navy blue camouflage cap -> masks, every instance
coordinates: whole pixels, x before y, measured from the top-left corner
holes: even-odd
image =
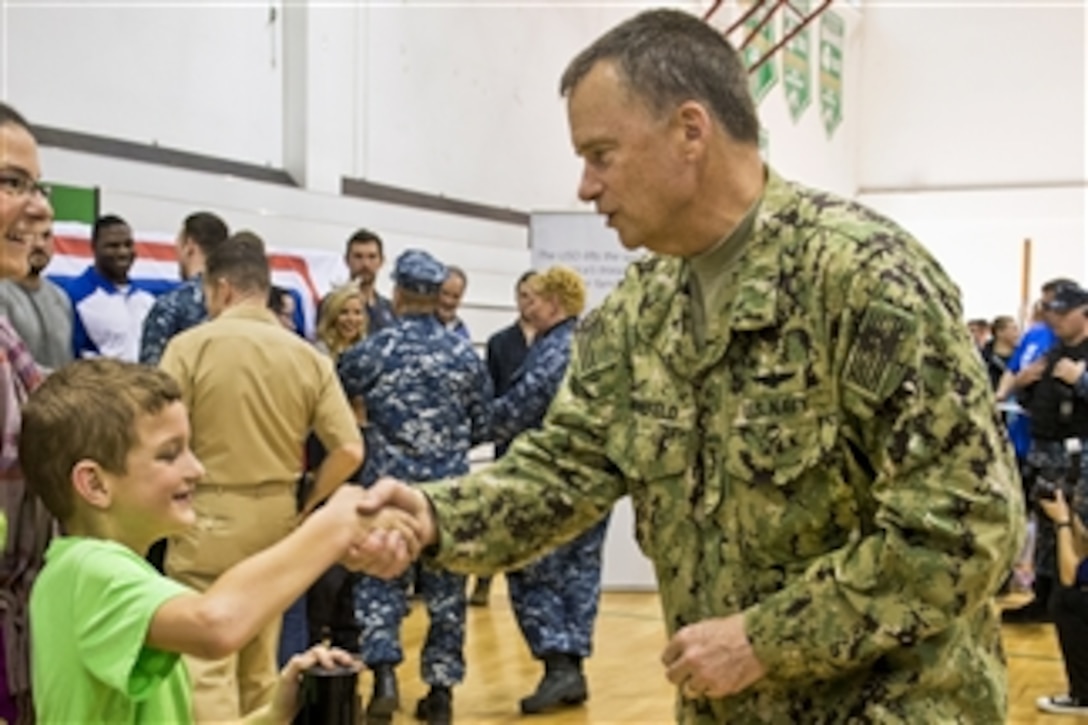
[[[427,252],[416,249],[409,249],[401,254],[397,259],[394,267],[393,276],[394,283],[405,290],[426,295],[437,294],[447,275],[447,268]]]

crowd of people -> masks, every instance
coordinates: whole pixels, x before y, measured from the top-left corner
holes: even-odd
[[[351,509],[354,499],[334,495],[345,480],[367,488],[384,475],[415,481],[467,473],[470,447],[494,439],[501,450],[520,429],[539,424],[566,368],[573,326],[585,303],[585,282],[565,266],[524,274],[517,284],[518,318],[490,342],[486,361],[475,352],[458,312],[468,275],[420,250],[407,250],[394,262],[392,299],[379,295],[375,283],[386,261],[381,237],[364,228],[349,237],[343,255],[350,281],[321,299],[314,343],[296,334],[291,295],[272,286],[264,242],[251,232],[230,233],[226,222],[211,212],[194,212],[182,222],[176,245],[182,283],[163,292],[129,278],[136,254],[130,226],[116,215],[101,216],[92,228],[93,263],[76,280],[58,285],[44,276],[53,253],[50,206],[40,186],[12,193],[28,202],[12,219],[10,268],[1,296],[17,397],[7,408],[16,442],[20,408],[45,375],[50,381],[25,412],[20,461],[36,497],[8,488],[14,497],[4,508],[12,527],[10,601],[5,621],[4,720],[17,724],[35,712],[45,722],[124,714],[172,719],[190,700],[127,705],[84,681],[66,701],[60,694],[69,685],[42,668],[29,672],[30,634],[36,650],[67,654],[85,625],[77,609],[86,603],[108,654],[123,662],[149,645],[185,655],[196,720],[223,722],[270,710],[285,685],[276,664],[294,674],[299,660],[331,662],[348,650],[376,674],[368,721],[388,720],[399,706],[395,668],[403,660],[399,639],[410,588],[426,604],[431,626],[423,654],[423,678],[432,688],[415,710],[424,722],[450,722],[453,687],[464,677],[465,578],[440,567],[420,565],[389,582],[335,563],[346,555],[342,545],[306,559],[324,563],[262,585],[263,607],[195,634],[205,607],[234,606],[245,590],[224,583],[252,582],[277,559],[301,555],[308,524]],[[553,590],[544,568],[560,552],[510,576],[518,618],[534,655],[548,666],[540,688],[522,703],[526,713],[577,704],[587,697],[581,661],[589,652],[599,590],[603,519],[591,541],[556,561],[573,586]],[[167,439],[175,489],[163,492],[194,510],[196,526],[177,526],[178,511],[137,521],[128,507],[119,523],[109,502],[72,497],[64,472],[49,468],[49,460],[79,468],[72,456],[89,457],[105,488],[118,490],[164,474],[128,463],[144,444],[162,446]],[[123,632],[135,614],[131,600],[106,601],[131,586],[152,624]],[[110,415],[128,431],[105,454],[94,449]],[[115,525],[128,529],[120,540],[130,551],[87,545]],[[0,129],[26,137],[30,127],[6,106]],[[150,578],[131,557],[142,554],[169,579]],[[60,595],[78,569],[80,606]],[[5,158],[5,164],[35,180],[35,164]],[[195,593],[185,609],[163,604],[180,593]],[[53,626],[57,620],[74,621],[74,638]],[[167,690],[185,685],[173,669]],[[339,646],[333,653],[310,647],[322,643]],[[128,677],[157,675],[133,670]]]
[[[452,688],[462,679],[467,575],[506,572],[517,622],[543,670],[537,689],[518,703],[525,714],[578,705],[590,695],[582,663],[591,653],[604,528],[614,502],[632,497],[639,545],[655,566],[667,637],[660,659],[664,676],[676,686],[678,722],[1003,722],[1009,697],[998,617],[991,603],[1023,545],[1026,518],[1019,471],[986,371],[963,325],[958,290],[930,254],[901,227],[855,203],[784,180],[759,155],[759,123],[740,56],[716,30],[687,13],[658,9],[639,14],[607,32],[573,59],[560,80],[575,151],[584,163],[578,196],[596,206],[627,248],[649,250],[599,308],[583,316],[586,285],[572,270],[554,266],[518,280],[519,319],[489,341],[487,363],[474,352],[457,312],[468,277],[422,250],[407,250],[393,262],[391,299],[374,289],[385,259],[381,237],[363,229],[346,240],[345,259],[352,281],[323,300],[315,344],[286,329],[286,299],[272,290],[263,240],[202,212],[185,219],[177,244],[185,283],[164,294],[131,283],[132,230],[117,216],[94,225],[94,264],[66,290],[71,326],[47,331],[43,313],[0,316],[3,506],[8,529],[2,563],[3,717],[12,722],[288,722],[303,667],[364,664],[375,672],[367,722],[386,722],[401,705],[396,676],[409,586],[420,596],[430,617],[421,674],[429,689],[414,713],[430,724],[452,721]],[[1037,607],[1051,597],[1069,672],[1069,693],[1039,701],[1044,710],[1083,712],[1083,662],[1076,651],[1083,628],[1083,442],[1088,439],[1088,294],[1063,281],[1045,289],[1039,315],[1050,337],[1006,358],[1012,334],[995,335],[989,357],[1002,360],[997,396],[1032,426],[1022,465],[1039,473],[1030,493],[1054,525],[1049,545],[1039,526],[1036,569]],[[0,104],[0,273],[20,286],[10,297],[41,312],[48,243],[33,241],[51,217],[31,127],[14,109]],[[30,320],[26,341],[69,334],[74,361],[32,358],[16,324]],[[495,463],[470,472],[467,451],[484,440],[498,444]],[[143,558],[164,538],[163,576]]]
[[[1021,335],[1017,323],[1009,316],[996,317],[991,324],[983,320],[969,320],[968,327],[985,364],[1021,470],[1025,504],[1033,540],[1016,573],[1030,579],[1031,598],[1028,604],[1002,612],[1005,624],[1055,624],[1069,686],[1063,694],[1040,697],[1036,705],[1045,712],[1088,715],[1088,627],[1088,558],[1088,539],[1083,536],[1084,522],[1088,520],[1088,460],[1081,454],[1088,441],[1088,378],[1084,377],[1088,353],[1088,292],[1072,279],[1056,278],[1045,283],[1033,308],[1029,328]],[[1058,536],[1067,530],[1068,537]]]

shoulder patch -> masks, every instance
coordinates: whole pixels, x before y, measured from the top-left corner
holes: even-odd
[[[906,375],[906,368],[902,361],[906,347],[911,346],[910,340],[917,330],[917,322],[913,316],[887,303],[875,302],[867,308],[862,318],[846,361],[843,376],[843,383],[862,396],[875,402],[882,402],[890,396]]]

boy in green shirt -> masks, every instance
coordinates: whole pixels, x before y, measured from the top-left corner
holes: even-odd
[[[181,532],[196,521],[191,495],[204,470],[190,449],[189,419],[176,382],[160,370],[113,360],[99,359],[77,362],[54,373],[25,405],[18,453],[29,486],[62,523],[66,535],[54,540],[46,554],[46,564],[32,590],[30,609],[34,701],[39,723],[192,723],[191,690],[180,654],[220,659],[241,648],[271,618],[279,615],[324,571],[337,561],[382,577],[398,574],[418,551],[418,534],[410,518],[394,511],[363,517],[357,512],[367,495],[359,487],[343,486],[288,537],[230,569],[202,594],[161,576],[143,558],[153,541]],[[293,659],[284,670],[271,704],[243,719],[248,723],[288,723],[294,714],[299,676],[307,666],[352,663],[347,653],[317,648]]]

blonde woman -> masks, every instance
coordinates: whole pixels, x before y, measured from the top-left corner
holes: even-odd
[[[588,531],[520,570],[507,572],[508,589],[516,618],[534,658],[543,662],[546,671],[535,692],[520,701],[521,712],[529,714],[578,705],[589,696],[582,661],[591,654],[592,635],[599,600],[602,550],[607,524],[607,516]],[[528,298],[522,313],[536,333],[521,369],[515,375],[510,388],[492,403],[492,432],[496,445],[505,446],[524,430],[538,428],[563,378],[570,359],[572,335],[586,301],[586,284],[579,274],[567,266],[554,266],[527,280]]]
[[[345,285],[334,290],[328,294],[323,302],[317,328],[317,347],[336,361],[344,351],[363,340],[367,327],[367,318],[361,293],[357,285]]]

